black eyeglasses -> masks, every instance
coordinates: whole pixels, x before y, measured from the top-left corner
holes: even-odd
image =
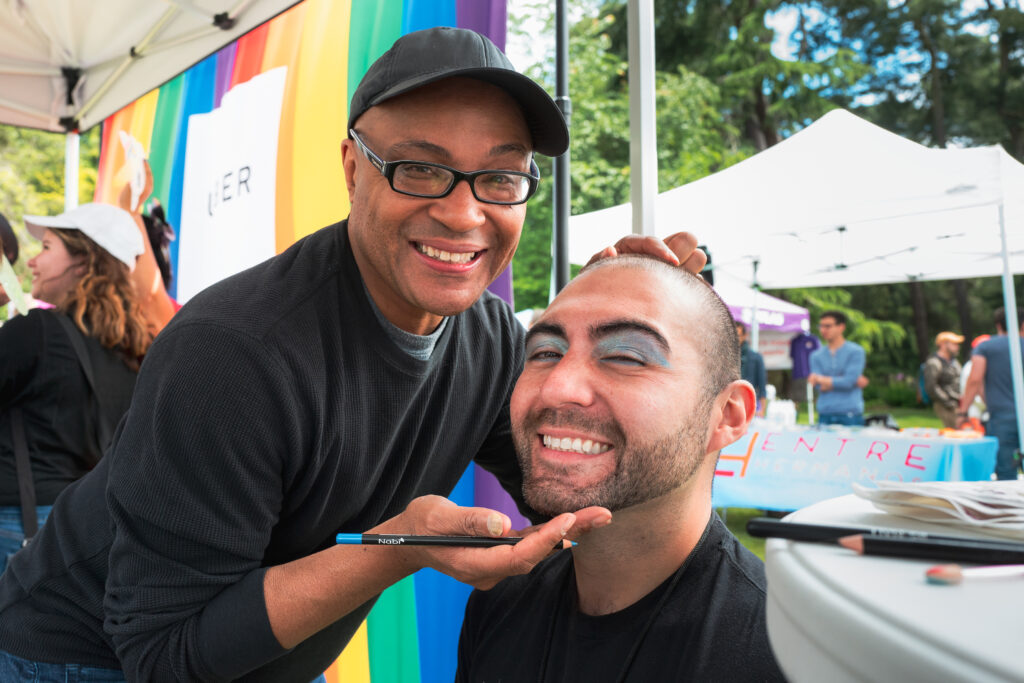
[[[503,205],[516,205],[524,203],[535,193],[539,180],[539,170],[532,158],[530,164],[531,173],[501,170],[481,170],[467,173],[441,164],[411,160],[385,161],[367,147],[356,132],[350,128],[350,136],[369,161],[388,181],[392,189],[399,193],[420,198],[442,198],[449,195],[459,181],[466,180],[477,200],[484,203]]]

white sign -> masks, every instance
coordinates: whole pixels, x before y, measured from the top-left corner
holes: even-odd
[[[190,116],[186,148],[177,272],[177,299],[183,303],[207,286],[275,255],[275,206],[278,133],[287,67],[279,67],[238,85],[224,95],[220,107],[211,112]]]

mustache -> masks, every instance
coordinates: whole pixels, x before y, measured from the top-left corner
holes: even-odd
[[[599,437],[603,440],[613,443],[622,443],[625,439],[625,434],[618,422],[612,418],[603,418],[592,415],[583,410],[572,408],[554,409],[550,407],[535,411],[530,411],[525,418],[521,426],[535,432],[542,427],[561,428],[575,428]]]

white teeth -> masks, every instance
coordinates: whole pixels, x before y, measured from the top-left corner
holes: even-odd
[[[419,251],[424,254],[432,258],[445,262],[460,264],[467,263],[477,256],[477,252],[449,252],[431,247],[426,245],[417,245]]]
[[[603,453],[611,448],[610,444],[603,443],[590,440],[583,440],[579,438],[574,439],[567,437],[559,439],[548,435],[542,435],[542,441],[544,446],[553,450],[581,453],[581,454],[592,455]]]

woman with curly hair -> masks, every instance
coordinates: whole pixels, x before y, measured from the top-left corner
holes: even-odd
[[[0,326],[0,568],[45,519],[58,494],[98,463],[117,423],[128,408],[138,368],[153,338],[136,298],[131,271],[143,248],[142,237],[131,216],[119,208],[101,204],[86,204],[55,217],[24,216],[27,230],[43,243],[41,253],[27,262],[33,276],[32,296],[53,305],[51,309],[37,308]]]

